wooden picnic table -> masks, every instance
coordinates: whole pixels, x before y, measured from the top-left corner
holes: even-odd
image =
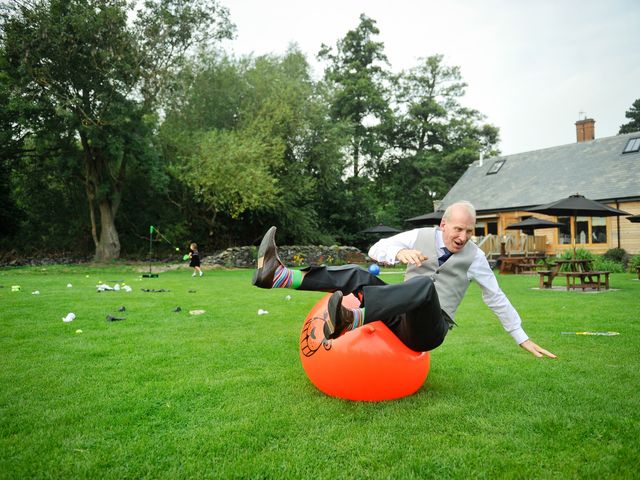
[[[539,260],[545,260],[546,256],[537,254],[528,255],[502,256],[497,259],[500,265],[500,274],[516,273],[517,274],[526,271],[531,271],[537,266],[536,262]]]
[[[514,274],[530,274],[537,273],[537,270],[540,265],[533,261],[517,263],[514,266]]]
[[[609,276],[610,272],[606,271],[587,271],[585,272],[564,272],[562,275],[566,277],[567,281],[567,290],[576,289],[594,289],[599,291],[602,286],[607,290],[609,289]]]
[[[549,264],[552,269],[539,271],[539,289],[552,288],[553,281],[556,276],[563,276],[567,279],[566,290],[579,289],[594,289],[598,290],[602,287],[609,289],[609,271],[593,271],[591,268],[591,260],[567,259],[568,260],[561,259]],[[560,271],[563,265],[569,265],[568,271]]]

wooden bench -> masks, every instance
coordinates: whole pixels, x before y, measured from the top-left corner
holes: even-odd
[[[518,263],[514,265],[514,269],[516,274],[533,274],[537,273],[537,268],[540,266],[535,263],[530,263],[532,262],[528,263]]]
[[[515,265],[518,263],[523,261],[524,257],[505,257],[503,256],[498,259],[499,266],[500,270],[499,270],[501,274],[515,273]]]
[[[567,290],[578,289],[594,289],[599,291],[602,286],[607,290],[609,289],[609,276],[610,272],[606,271],[588,271],[584,272],[564,272],[561,274],[567,278]]]
[[[540,283],[539,281],[539,288],[541,289],[548,288],[552,288],[553,279],[558,275],[557,270],[542,270],[538,271]]]
[[[535,273],[536,263],[539,260],[543,260],[547,257],[543,255],[515,255],[511,256],[502,256],[498,258],[498,262],[501,274],[518,273],[525,273],[521,270],[528,270],[532,273]]]

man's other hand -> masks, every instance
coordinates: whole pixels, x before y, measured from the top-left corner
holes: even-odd
[[[405,264],[419,265],[420,264],[428,259],[421,251],[413,249],[403,249],[398,252],[396,256],[397,260]]]
[[[556,355],[542,348],[530,340],[526,340],[520,344],[522,348],[530,352],[537,357],[541,357],[546,356],[550,358],[556,358]]]

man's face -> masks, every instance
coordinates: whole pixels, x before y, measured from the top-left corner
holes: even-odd
[[[440,226],[442,230],[444,243],[447,249],[453,253],[457,253],[462,250],[473,234],[475,225],[475,218],[463,207],[454,207],[450,220],[442,219]]]

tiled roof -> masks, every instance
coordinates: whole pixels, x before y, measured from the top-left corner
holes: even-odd
[[[592,200],[604,201],[640,198],[640,152],[622,153],[629,139],[640,137],[640,132],[626,134],[506,156],[495,157],[484,160],[482,165],[475,161],[442,200],[441,209],[458,200],[469,200],[479,212],[518,209],[548,203],[578,193]],[[506,160],[497,173],[486,175],[494,163],[500,160]]]

